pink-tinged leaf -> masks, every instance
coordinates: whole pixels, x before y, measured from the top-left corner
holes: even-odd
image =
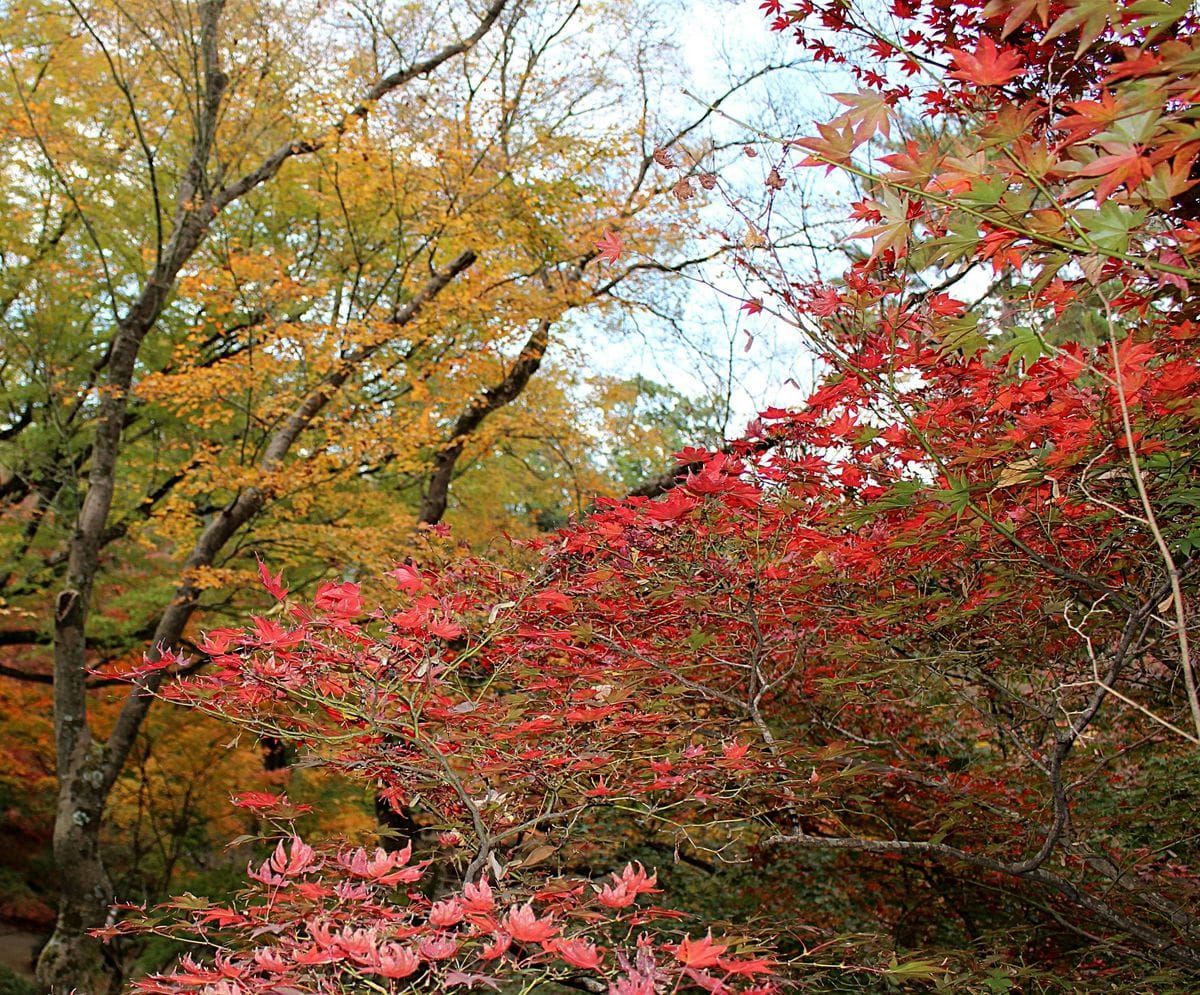
[[[256,557],[258,564],[258,570],[264,588],[277,600],[282,601],[287,597],[289,590],[283,583],[282,576],[282,568],[277,575],[270,574],[261,558]]]
[[[1169,284],[1177,287],[1183,294],[1188,292],[1188,283],[1181,275],[1169,272],[1160,272],[1158,276],[1158,286],[1162,287]],[[1181,268],[1186,267],[1186,261],[1179,253],[1172,249],[1166,248],[1160,252],[1160,262],[1169,265]]]
[[[1101,143],[1105,153],[1079,169],[1079,175],[1085,177],[1099,177],[1100,181],[1095,190],[1096,202],[1101,203],[1123,184],[1131,192],[1154,173],[1153,165],[1142,148],[1136,145],[1115,143]]]
[[[656,873],[647,874],[643,866],[637,862],[632,862],[626,864],[621,872],[613,872],[611,876],[616,884],[635,895],[654,893],[658,892]]]
[[[811,313],[820,317],[829,317],[836,313],[843,304],[843,299],[836,289],[830,286],[826,286],[815,291],[807,308]]]
[[[385,575],[394,580],[399,590],[404,591],[416,591],[422,589],[424,582],[420,574],[413,565],[401,564]]]
[[[602,958],[595,944],[578,938],[571,939],[561,939],[555,942],[553,946],[554,951],[565,961],[575,967],[585,970],[595,970],[601,966]]]
[[[391,979],[402,979],[414,973],[420,965],[420,960],[410,950],[395,943],[387,943],[381,946],[371,964],[372,971],[383,977]]]
[[[529,603],[543,609],[552,614],[568,614],[574,609],[574,603],[571,598],[556,590],[548,589],[529,597]]]
[[[466,909],[465,905],[461,899],[452,898],[433,903],[429,912],[429,921],[432,926],[442,929],[455,925],[463,919]]]
[[[494,895],[485,876],[476,883],[467,882],[463,887],[464,907],[468,912],[477,914],[491,912],[495,907]]]
[[[555,935],[558,929],[550,917],[538,918],[531,905],[527,903],[521,907],[511,910],[505,920],[504,925],[507,932],[517,941],[542,943]]]
[[[1014,50],[1006,47],[998,48],[989,36],[981,36],[974,54],[960,49],[947,49],[954,58],[955,70],[950,73],[949,77],[980,86],[1000,86],[1024,74],[1020,55]]]
[[[768,974],[774,972],[775,962],[765,958],[751,958],[743,960],[722,957],[718,961],[718,967],[729,974],[750,976],[756,974]]]
[[[481,960],[493,960],[504,955],[510,947],[512,942],[512,938],[507,932],[499,932],[495,934],[495,939],[487,946],[480,951],[479,955]]]
[[[602,259],[610,263],[617,263],[625,249],[624,239],[610,229],[606,229],[600,240],[594,243]]]
[[[448,936],[436,936],[423,939],[418,943],[418,952],[421,958],[428,961],[436,961],[449,959],[458,952],[459,944],[452,938]]]
[[[485,986],[494,990],[500,990],[499,982],[491,976],[475,972],[467,972],[452,970],[445,975],[445,983],[447,987],[465,987],[471,990],[477,986]]]
[[[438,619],[431,621],[428,625],[427,630],[430,634],[444,639],[451,640],[455,639],[462,635],[464,631],[463,627],[457,623],[446,619]]]

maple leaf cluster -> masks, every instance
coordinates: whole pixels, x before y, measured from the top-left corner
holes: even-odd
[[[732,991],[724,979],[771,973],[769,960],[731,956],[729,945],[685,937],[675,946],[656,944],[634,928],[656,918],[654,908],[634,905],[639,896],[655,892],[654,881],[640,866],[628,865],[601,888],[580,881],[518,898],[492,887],[486,875],[433,902],[412,889],[427,872],[428,861],[413,864],[411,848],[395,851],[313,847],[293,836],[247,876],[264,886],[252,901],[231,908],[188,898],[178,899],[150,915],[135,915],[100,933],[109,938],[130,932],[176,935],[185,928],[204,932],[214,944],[220,936],[244,935],[256,938],[254,945],[228,949],[205,963],[184,955],[173,969],[134,981],[132,990],[150,995],[202,991],[216,995],[276,991],[283,985],[296,990],[323,990],[346,985],[393,986],[402,981],[440,989],[495,987],[506,977],[535,974],[548,981],[603,969],[611,956],[612,991],[627,995],[652,990],[669,979],[681,988],[695,986],[708,991]],[[770,985],[738,988],[751,994],[776,990]],[[608,940],[603,950],[595,940],[600,934]]]
[[[1200,865],[1188,808],[1157,792],[1152,771],[1191,765],[1200,730],[1194,654],[1200,366],[1200,221],[1190,194],[1200,143],[1191,124],[1200,78],[1196,24],[1188,9],[1137,4],[893,3],[900,35],[875,29],[854,5],[769,2],[764,13],[821,61],[845,61],[863,85],[834,119],[779,148],[773,168],[847,168],[865,187],[851,218],[870,245],[836,278],[804,280],[742,254],[749,320],[780,313],[807,336],[828,369],[802,407],[766,409],[742,438],[717,451],[684,449],[677,481],[660,496],[601,502],[592,514],[518,550],[528,568],[478,559],[396,567],[389,603],[369,605],[352,583],[322,587],[310,602],[290,601],[282,577],[262,572],[281,610],[205,637],[210,669],[169,689],[171,697],[296,744],[310,759],[370,785],[398,810],[419,804],[446,844],[434,856],[459,882],[435,900],[418,890],[424,859],[288,841],[250,872],[250,895],[236,907],[188,909],[172,923],[149,916],[136,928],[207,934],[220,953],[143,984],[144,991],[253,991],[373,978],[454,988],[533,975],[615,993],[764,991],[815,975],[825,945],[838,943],[843,970],[949,984],[1043,969],[1078,984],[1132,982],[1152,968],[1185,987],[1200,968],[1194,951]],[[796,904],[786,887],[762,888],[766,948],[641,903],[659,881],[637,864],[611,875],[543,874],[528,857],[528,841],[595,856],[594,833],[619,812],[661,827],[674,848],[702,845],[781,875],[795,865],[833,870],[853,909],[841,917]],[[953,895],[964,940],[916,960],[888,925]],[[952,119],[946,138],[901,138],[915,111]],[[973,308],[954,285],[966,270],[992,276],[987,306]],[[596,250],[615,263],[624,243],[609,231]],[[873,938],[845,938],[865,916],[880,924]]]

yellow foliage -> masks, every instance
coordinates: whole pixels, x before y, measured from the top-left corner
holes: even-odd
[[[89,623],[90,653],[126,652],[133,661],[185,580],[200,591],[198,626],[241,616],[267,602],[256,580],[256,553],[298,588],[334,575],[366,576],[420,549],[422,555],[453,555],[454,544],[430,553],[415,527],[423,494],[440,455],[460,447],[449,515],[458,537],[483,544],[499,533],[532,534],[625,483],[596,442],[613,423],[584,361],[567,353],[563,330],[578,315],[602,323],[655,293],[650,276],[638,270],[621,286],[621,302],[608,291],[625,269],[597,258],[595,241],[619,229],[630,258],[670,255],[682,241],[671,201],[654,195],[642,145],[626,134],[649,123],[619,120],[610,105],[627,91],[622,51],[600,52],[586,21],[614,16],[567,0],[532,5],[508,16],[473,51],[347,118],[374,81],[419,51],[444,26],[434,4],[393,5],[417,51],[382,55],[363,16],[368,5],[230,0],[220,22],[221,71],[227,76],[212,149],[199,172],[192,161],[199,96],[195,7],[179,0],[25,0],[7,5],[0,36],[7,72],[0,78],[0,414],[6,426],[30,413],[22,428],[0,439],[0,484],[19,479],[29,488],[0,509],[6,601],[0,624],[48,623],[90,468],[115,332],[167,252],[182,213],[206,209],[204,240],[163,293],[163,312],[140,342]],[[228,744],[219,727],[160,709],[139,746],[137,777],[120,781],[113,826],[147,839],[149,813],[186,810],[188,819],[224,820],[220,785],[258,777],[257,747]],[[0,720],[14,724],[3,742],[37,741],[3,758],[34,794],[47,790],[48,706],[40,711],[1,681]],[[201,565],[184,569],[201,536],[247,493],[262,497],[253,518]],[[459,432],[464,416],[485,406],[532,350],[542,366],[517,397]],[[235,184],[282,148],[305,147],[249,195],[218,206],[222,185]],[[469,249],[476,262],[432,292],[433,278]],[[657,459],[667,448],[656,436],[629,446]],[[113,705],[98,704],[98,729],[110,721]]]

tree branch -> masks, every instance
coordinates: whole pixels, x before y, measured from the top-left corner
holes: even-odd
[[[209,565],[233,535],[262,509],[272,494],[268,486],[247,486],[211,520],[197,539],[183,566],[183,578],[156,626],[148,656],[151,661],[161,659],[170,648],[178,644],[202,593],[192,577],[197,569]],[[361,364],[388,342],[388,338],[356,348],[312,390],[277,430],[266,447],[258,466],[263,477],[277,470],[293,444]],[[140,677],[130,692],[108,738],[104,774],[107,784],[115,782],[143,719],[167,673],[157,669]],[[395,315],[392,324],[398,329],[407,326],[450,282],[476,262],[476,253],[467,249],[442,270],[437,272]]]
[[[769,846],[790,843],[809,848],[854,851],[882,854],[912,854],[942,857],[1003,875],[1015,877],[1047,886],[1090,911],[1111,927],[1137,937],[1159,951],[1164,958],[1195,968],[1200,967],[1200,956],[1153,929],[1129,918],[1065,879],[1039,868],[1021,871],[1018,865],[1007,864],[989,857],[972,853],[941,843],[899,840],[881,840],[852,837],[823,837],[800,833],[775,835],[765,841]]]
[[[445,512],[454,468],[470,435],[493,413],[511,403],[524,391],[529,381],[539,368],[550,340],[551,320],[542,319],[529,337],[507,375],[497,384],[482,391],[455,423],[443,448],[437,454],[427,490],[421,501],[418,517],[419,524],[433,525],[440,521]]]
[[[222,189],[214,198],[214,204],[219,209],[226,206],[276,175],[285,162],[294,157],[311,154],[323,148],[332,139],[343,134],[356,123],[368,116],[373,105],[383,97],[419,76],[429,74],[447,61],[468,51],[487,34],[507,4],[509,0],[493,0],[474,32],[466,38],[447,46],[428,58],[415,63],[380,80],[370,88],[362,100],[336,123],[325,137],[297,138],[283,143],[258,166],[230,186]]]

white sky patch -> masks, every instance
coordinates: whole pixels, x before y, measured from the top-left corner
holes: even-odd
[[[595,357],[596,372],[616,376],[642,375],[689,395],[722,400],[727,415],[723,429],[728,437],[737,437],[765,407],[798,407],[816,379],[816,364],[797,329],[764,311],[753,316],[741,310],[744,301],[758,295],[727,262],[715,261],[686,280],[680,321],[676,329],[657,327],[647,315],[644,335],[612,335],[599,350],[593,345],[604,328],[581,329],[581,346]],[[702,131],[689,136],[686,147],[694,151],[708,142],[731,147],[713,157],[724,188],[741,203],[737,210],[720,200],[700,211],[697,234],[695,249],[709,252],[721,242],[710,235],[721,230],[737,240],[748,225],[737,211],[757,212],[766,199],[764,180],[783,139],[808,133],[838,105],[827,94],[856,89],[846,72],[806,62],[759,79],[728,98]],[[676,24],[679,60],[686,72],[675,91],[664,88],[665,112],[679,121],[694,118],[729,89],[730,82],[768,66],[802,61],[803,53],[790,37],[771,32],[756,0],[685,0]],[[784,170],[787,186],[777,199],[779,229],[795,229],[828,213],[828,205],[845,201],[847,186],[838,175],[812,169],[795,170],[789,164]],[[806,247],[789,251],[788,264],[798,278],[810,278],[830,263],[826,251]],[[742,142],[761,150],[755,159],[740,154]],[[755,219],[765,227],[771,219]]]

